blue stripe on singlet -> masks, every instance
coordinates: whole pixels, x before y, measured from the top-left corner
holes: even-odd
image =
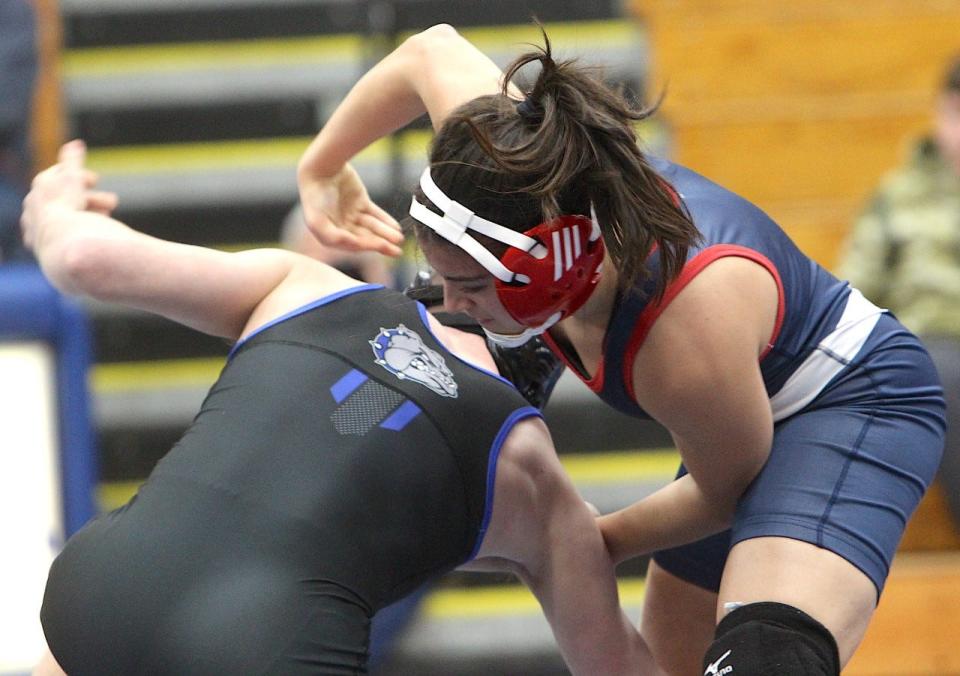
[[[381,423],[379,427],[394,431],[400,431],[420,413],[421,409],[414,402],[407,400],[402,404]]]
[[[341,403],[353,392],[361,385],[369,379],[366,374],[356,369],[352,369],[335,383],[330,389],[331,394],[337,403]]]

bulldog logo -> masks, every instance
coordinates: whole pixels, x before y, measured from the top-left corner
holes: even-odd
[[[379,334],[372,340],[368,341],[373,350],[375,362],[402,380],[411,380],[425,386],[439,395],[454,398],[458,397],[458,386],[444,359],[439,353],[425,345],[417,333],[400,324],[395,328],[387,329],[381,328]]]

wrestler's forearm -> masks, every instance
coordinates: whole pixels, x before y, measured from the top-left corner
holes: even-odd
[[[231,253],[161,240],[135,231],[119,221],[96,213],[79,211],[52,206],[45,215],[48,223],[34,249],[45,275],[62,291],[155,313],[206,333],[234,339],[239,336],[254,309],[289,273],[297,257],[285,251],[259,250]]]
[[[111,255],[109,243],[123,242],[133,237],[133,233],[125,224],[99,213],[80,211],[61,203],[53,202],[34,209],[33,214],[39,225],[35,230],[36,236],[30,245],[46,277],[62,292],[99,298],[106,271],[96,262]]]
[[[541,603],[564,659],[573,674],[606,674],[613,675],[654,674],[654,662],[648,647],[633,624],[621,609],[613,562],[607,552],[593,516],[579,497],[571,491],[570,499],[555,505],[547,520],[548,539],[539,564],[524,568],[520,575]]]
[[[616,563],[662,549],[683,545],[714,534],[728,528],[731,522],[736,501],[720,502],[704,493],[690,475],[685,475],[643,499],[616,512],[600,517],[598,521],[611,556]]]

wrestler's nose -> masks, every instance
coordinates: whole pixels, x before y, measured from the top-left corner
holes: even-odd
[[[471,300],[470,296],[457,289],[455,285],[444,283],[444,310],[451,313],[461,312],[472,315],[471,310],[475,307],[475,303]]]

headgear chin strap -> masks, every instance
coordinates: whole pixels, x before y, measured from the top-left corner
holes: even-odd
[[[503,334],[493,332],[483,327],[481,327],[488,340],[504,348],[515,348],[523,345],[533,338],[542,334],[558,321],[562,316],[562,312],[556,312],[547,322],[536,327],[527,327],[521,333],[515,334]]]
[[[409,211],[410,215],[448,241],[460,247],[494,276],[498,297],[512,318],[528,329],[517,335],[506,335],[487,332],[490,339],[504,345],[510,343],[518,345],[543,332],[562,318],[574,313],[589,297],[597,283],[604,254],[604,247],[596,217],[591,205],[591,217],[580,215],[565,215],[540,224],[522,233],[483,218],[446,195],[434,182],[427,166],[420,178],[420,186],[426,196],[444,215],[437,214],[413,198]],[[510,247],[499,259],[470,234],[468,229],[483,234]]]

